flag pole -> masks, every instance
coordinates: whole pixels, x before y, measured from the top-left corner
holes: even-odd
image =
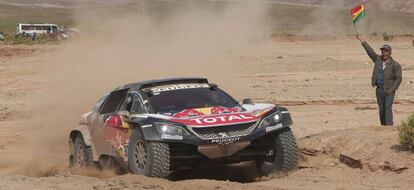
[[[356,32],[356,34],[360,35],[358,34],[360,34],[356,23],[353,24]]]
[[[364,12],[365,10],[365,3],[364,5],[365,0],[360,0],[361,5],[364,7]],[[354,27],[355,25],[355,29],[358,35],[360,34],[360,33],[356,24],[355,22]]]

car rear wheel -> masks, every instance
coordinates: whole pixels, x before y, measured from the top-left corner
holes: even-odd
[[[131,136],[129,143],[128,150],[128,162],[130,170],[134,174],[145,175],[149,177],[167,178],[170,173],[170,153],[168,144],[161,142],[149,142],[144,139],[139,129],[134,129]]]
[[[92,154],[91,148],[85,144],[84,140],[82,136],[83,135],[77,135],[74,142],[73,151],[73,162],[72,166],[75,167],[80,168],[84,168],[89,167],[93,165]]]
[[[265,159],[261,159],[256,161],[260,173],[264,175],[268,175],[274,172],[285,172],[293,170],[297,168],[299,155],[296,140],[290,128],[280,131],[274,140],[273,143],[274,156]]]

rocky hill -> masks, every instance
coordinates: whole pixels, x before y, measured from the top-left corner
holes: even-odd
[[[363,0],[364,4],[369,8],[372,8],[386,10],[397,11],[410,12],[414,12],[414,1],[412,0]],[[360,1],[356,0],[272,0],[270,1],[278,3],[295,4],[309,5],[318,6],[333,6],[346,7],[350,7],[358,5]]]
[[[408,12],[414,12],[414,0],[362,0],[368,8],[372,8],[386,10]],[[302,5],[323,6],[337,6],[346,8],[354,6],[359,4],[360,0],[262,0],[264,1],[287,4],[298,4]],[[58,6],[71,7],[79,1],[75,0],[0,0],[0,4],[6,3],[7,4],[22,5],[39,6]],[[126,3],[137,2],[132,0],[119,0],[115,2],[106,0],[101,0],[97,3]],[[215,2],[220,1],[239,1],[237,0],[215,0]],[[190,1],[188,0],[175,0],[176,2],[179,1]],[[164,1],[166,0],[159,0]]]

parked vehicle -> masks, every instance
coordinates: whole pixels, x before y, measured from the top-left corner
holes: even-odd
[[[20,35],[25,34],[33,35],[34,33],[39,34],[48,34],[57,33],[58,31],[58,26],[55,24],[32,24],[18,23],[16,27],[16,35]]]

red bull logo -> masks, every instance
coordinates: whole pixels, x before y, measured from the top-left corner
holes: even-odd
[[[194,109],[186,109],[180,112],[173,115],[173,117],[190,117],[206,115],[211,115],[227,113],[233,113],[242,111],[242,109],[238,107],[234,107],[228,108],[220,106],[215,106],[217,107],[200,108]]]

